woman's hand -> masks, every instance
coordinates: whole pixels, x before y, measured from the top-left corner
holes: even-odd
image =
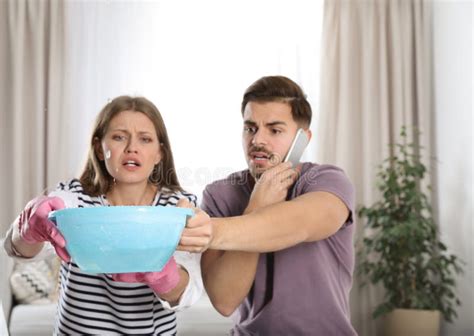
[[[51,211],[65,208],[64,202],[58,197],[53,197],[39,196],[29,202],[21,214],[18,220],[18,229],[20,238],[28,244],[33,244],[42,243],[48,241],[52,244],[55,249],[58,256],[63,260],[67,262],[70,261],[70,257],[65,248],[66,242],[64,238],[56,227],[54,223],[48,219],[48,215]]]
[[[178,284],[180,280],[180,276],[178,267],[173,257],[171,258],[160,272],[145,272],[125,273],[113,274],[111,275],[114,281],[132,283],[143,283],[149,286],[155,293],[160,294],[164,294],[168,293],[174,289]]]
[[[213,239],[213,227],[209,215],[201,209],[192,206],[192,205],[187,199],[180,199],[177,205],[178,207],[191,208],[194,210],[194,216],[188,219],[185,227],[182,233],[180,241],[177,250],[192,252],[197,253],[201,253],[208,249]]]

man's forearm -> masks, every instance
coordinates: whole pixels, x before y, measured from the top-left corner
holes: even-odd
[[[209,248],[221,250],[257,252],[268,252],[281,250],[303,242],[309,242],[324,239],[335,233],[347,219],[349,212],[344,203],[334,195],[324,192],[308,193],[293,200],[270,205],[246,215],[226,218],[212,218],[214,229],[214,238]]]
[[[272,205],[258,210],[250,214],[241,216],[225,218],[212,218],[214,228],[215,238],[211,244],[211,248],[234,251],[238,250],[250,252],[267,252],[282,249],[296,244],[306,239],[305,231],[303,227],[297,227],[303,218],[299,213],[304,214],[303,208],[299,211],[289,204],[291,202],[283,202],[278,204]]]
[[[223,315],[228,316],[232,314],[242,302],[248,294],[254,281],[259,257],[259,253],[251,252],[209,250],[202,255],[201,264],[204,285],[211,301],[216,310]],[[252,205],[248,205],[243,214],[249,214],[255,210]]]
[[[209,250],[203,255],[202,264],[203,281],[207,292],[211,301],[216,309],[223,315],[228,316],[240,305],[247,295],[252,285],[254,280],[259,257],[259,253],[234,251],[227,251],[223,252],[219,251]]]

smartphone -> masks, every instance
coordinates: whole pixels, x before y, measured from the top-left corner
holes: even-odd
[[[296,167],[300,162],[301,157],[305,149],[309,142],[309,139],[304,130],[300,128],[297,132],[290,148],[284,160],[284,162],[288,162],[288,161],[292,162],[293,167]]]

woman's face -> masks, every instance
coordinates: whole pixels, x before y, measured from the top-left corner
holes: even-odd
[[[101,143],[101,149],[98,153],[100,159],[105,160],[105,164],[108,172],[114,178],[116,183],[138,184],[147,183],[149,177],[155,165],[161,161],[161,149],[156,130],[151,120],[144,113],[133,111],[122,111],[112,119]]]

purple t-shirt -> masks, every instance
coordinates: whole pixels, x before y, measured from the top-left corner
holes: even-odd
[[[337,233],[323,240],[307,243],[301,243],[290,248],[270,253],[262,253],[259,258],[256,276],[251,290],[234,315],[236,323],[232,331],[232,335],[257,335],[262,336],[273,335],[315,335],[334,336],[357,335],[350,322],[349,300],[354,264],[353,233],[354,229],[352,215],[354,208],[354,188],[342,170],[334,166],[303,163],[301,176],[289,191],[287,200],[290,200],[306,193],[320,191],[329,192],[339,197],[351,212],[346,222]],[[252,191],[249,182],[250,177],[249,170],[233,173],[225,179],[217,181],[207,186],[203,194],[202,208],[212,217],[227,217],[241,215],[247,206]]]

